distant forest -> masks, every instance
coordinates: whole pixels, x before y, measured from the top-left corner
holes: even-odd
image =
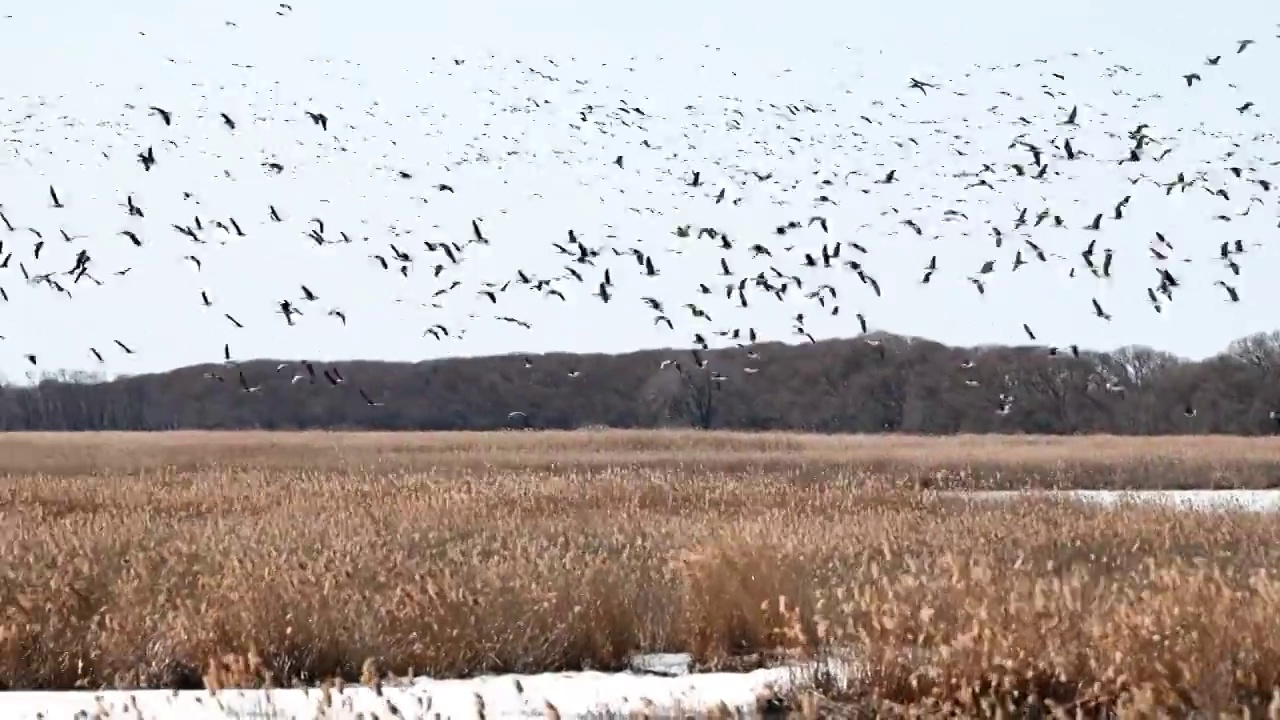
[[[1241,338],[1216,357],[1196,362],[1138,346],[1102,353],[1033,347],[954,348],[926,340],[882,334],[802,345],[767,344],[705,351],[656,350],[617,355],[514,355],[401,363],[357,361],[328,364],[263,360],[194,366],[163,373],[106,379],[84,372],[47,373],[33,385],[0,388],[0,430],[26,430],[321,429],[452,430],[686,427],[753,430],[799,430],[830,433],[953,433],[1275,434],[1280,428],[1272,412],[1280,409],[1280,331]]]

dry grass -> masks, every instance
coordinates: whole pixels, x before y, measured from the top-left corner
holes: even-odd
[[[991,715],[1053,705],[1067,715],[1197,708],[1280,716],[1280,704],[1267,707],[1280,680],[1280,515],[1192,513],[1133,507],[1106,511],[1033,499],[1007,505],[943,498],[918,487],[1268,487],[1280,476],[1280,442],[1241,439],[833,438],[786,435],[603,432],[410,435],[328,434],[13,435],[0,438],[0,687],[253,685],[417,672],[442,675],[620,666],[637,650],[691,651],[706,666],[730,666],[788,655],[856,654],[864,670],[853,684],[827,690],[845,699],[841,712],[881,715],[917,710]]]

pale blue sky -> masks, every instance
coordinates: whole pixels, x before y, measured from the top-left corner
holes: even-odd
[[[1192,3],[818,3],[686,3],[488,2],[444,4],[299,0],[282,18],[270,2],[102,2],[13,4],[3,12],[5,91],[0,111],[0,205],[19,232],[0,231],[11,265],[0,273],[9,301],[0,308],[0,373],[18,379],[34,352],[41,367],[137,373],[220,359],[226,341],[237,358],[417,359],[512,352],[611,351],[690,344],[694,332],[754,327],[762,339],[794,341],[794,314],[817,339],[855,335],[860,311],[873,328],[960,344],[1025,343],[1024,322],[1047,344],[1111,348],[1136,342],[1199,358],[1250,332],[1275,329],[1280,296],[1276,193],[1228,176],[1227,165],[1278,183],[1280,92],[1267,79],[1280,56],[1276,7],[1260,1],[1216,3],[1212,22]],[[505,284],[521,268],[538,279],[565,274],[551,243],[564,243],[571,227],[586,244],[649,252],[662,276],[645,278],[633,258],[605,250],[582,284],[558,280],[565,303],[513,283],[496,305],[476,294],[485,280]],[[721,256],[738,279],[775,267],[806,282],[782,304],[761,290],[748,291],[749,310],[724,298]],[[801,256],[835,240],[863,244],[867,257],[845,246],[841,260],[858,259],[883,288],[879,299],[847,269],[801,268]],[[1158,229],[1174,244],[1172,269],[1183,285],[1158,316],[1145,297],[1159,280],[1148,248]],[[23,283],[18,262],[34,274],[69,270],[82,247],[103,287],[61,277],[75,298]],[[1051,155],[1052,182],[1014,181],[1008,163],[1030,163],[1030,153],[1007,146],[1021,132]],[[1118,166],[1139,121],[1172,152],[1164,161]],[[1164,183],[1181,171],[1232,191],[1230,202],[1193,187],[1183,194],[1125,180],[1142,172]],[[468,247],[458,266],[424,249],[423,240],[467,241],[478,216],[492,245]],[[1085,276],[1079,253],[1091,238],[1116,252],[1112,279]],[[197,246],[170,226],[236,217],[248,238],[207,230]],[[1018,206],[1061,213],[1068,229],[1013,229]],[[302,283],[321,296],[291,328],[274,311],[277,300],[300,300]],[[314,215],[356,242],[319,249],[304,236]],[[410,277],[382,271],[370,254],[389,256],[390,241],[416,257]],[[684,223],[728,231],[735,249],[671,234]],[[1222,240],[1251,244],[1236,277],[1213,259]],[[773,227],[817,214],[829,218],[829,236],[814,227],[778,239]],[[837,288],[838,317],[802,295],[824,282]],[[986,161],[997,167],[998,191],[964,188]],[[988,258],[998,263],[981,298],[967,280]],[[642,295],[662,300],[677,329],[656,326]],[[1070,163],[1048,144],[1065,136],[1091,156]],[[434,322],[467,332],[461,340],[437,341],[422,334]],[[608,306],[591,296],[607,266],[615,286]],[[1069,259],[1037,264],[1022,237]],[[943,85],[927,97],[906,87],[911,76]],[[149,174],[133,158],[150,144],[159,162]],[[304,109],[328,114],[329,133],[308,122]],[[146,219],[128,217],[120,205],[132,193]],[[174,112],[172,128],[146,112],[151,104]],[[1058,125],[1072,104],[1080,107],[1078,129]],[[28,226],[43,232],[46,245],[36,261]],[[700,304],[713,322],[695,321],[680,305]],[[1124,221],[1110,220],[1113,205],[1132,194]],[[1242,302],[1231,305],[1217,279],[1237,286]],[[1110,324],[1092,315],[1093,296],[1115,317]],[[747,247],[767,243],[775,257],[751,259]],[[927,287],[918,282],[933,255],[939,268]],[[1107,214],[1098,234],[1081,229],[1098,212]],[[925,230],[920,238],[898,222],[910,216]],[[498,314],[529,321],[532,331],[493,318]],[[142,249],[116,233],[126,228],[141,235]],[[260,166],[271,159],[287,166],[277,177]],[[695,190],[683,183],[696,169],[706,185]],[[644,119],[618,110],[624,102],[645,109]],[[334,307],[347,313],[347,327],[324,314]],[[50,208],[51,182],[68,207]],[[1205,79],[1189,90],[1181,76],[1192,71]],[[1031,264],[1009,273],[1017,249]],[[222,111],[238,121],[234,133],[220,124]],[[285,222],[270,223],[267,204],[275,204]],[[874,184],[893,167],[901,182]],[[969,219],[943,220],[946,209],[962,210]],[[1004,231],[1004,247],[995,249],[991,227]],[[820,110],[790,115],[788,102]],[[839,202],[814,210],[821,193]],[[138,351],[125,358],[113,338]],[[58,230],[88,237],[65,243]],[[1258,41],[1237,55],[1237,39]],[[762,184],[747,173],[775,173]]]

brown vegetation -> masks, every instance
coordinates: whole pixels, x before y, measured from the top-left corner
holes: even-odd
[[[857,659],[862,671],[840,693],[849,709],[882,716],[903,708],[968,707],[967,714],[996,713],[984,703],[1053,704],[1091,716],[1103,708],[1250,709],[1263,717],[1280,678],[1280,519],[1267,513],[1191,513],[1133,506],[1109,510],[1028,498],[1011,504],[977,503],[920,491],[921,483],[947,487],[1266,485],[1280,459],[1280,443],[1263,439],[839,438],[776,434],[602,432],[411,435],[300,434],[10,435],[0,444],[0,687],[155,686],[263,684],[416,672],[442,675],[622,666],[636,650],[690,651],[702,666],[735,666],[793,656],[840,655]]]
[[[488,430],[505,428],[578,429],[589,427],[790,430],[836,433],[906,432],[924,434],[993,433],[1161,435],[1176,434],[1275,435],[1280,424],[1270,413],[1280,410],[1280,331],[1241,338],[1218,356],[1194,362],[1139,346],[1098,353],[1039,347],[951,347],[921,339],[877,334],[878,345],[864,337],[799,345],[769,343],[700,352],[697,363],[690,350],[654,350],[618,355],[515,355],[402,363],[353,361],[313,364],[314,378],[301,364],[264,360],[199,366],[105,382],[86,373],[57,373],[34,378],[36,385],[0,387],[0,430],[349,429],[404,430]],[[1001,394],[1014,396],[1008,414],[997,414]],[[382,405],[369,407],[359,390]]]

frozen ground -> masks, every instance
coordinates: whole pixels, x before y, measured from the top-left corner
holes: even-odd
[[[1189,509],[1235,509],[1251,511],[1275,511],[1280,508],[1280,490],[1237,490],[1135,491],[1078,490],[1074,491],[1050,491],[1037,494],[1054,497],[1065,497],[1109,506],[1124,502],[1166,503]],[[977,493],[960,493],[975,498],[997,500],[1009,499],[1027,494],[1014,491],[986,491]]]
[[[311,720],[340,720],[362,718],[565,718],[626,717],[637,713],[657,717],[682,711],[695,713],[709,711],[723,703],[730,711],[752,711],[764,698],[802,686],[815,676],[816,666],[764,669],[746,673],[688,673],[689,657],[673,654],[638,657],[633,673],[587,672],[489,676],[470,679],[436,680],[425,678],[384,687],[381,695],[366,687],[348,686],[340,693],[334,690],[327,705],[321,690],[224,691],[213,695],[206,691],[0,692],[0,718],[16,720],[52,720],[58,718],[145,718],[149,720],[200,720],[208,718],[291,718]],[[1272,511],[1280,508],[1280,490],[1255,491],[1145,491],[1135,492],[1079,491],[1051,493],[1109,505],[1124,501],[1173,503],[1185,508]],[[1009,499],[1016,492],[971,493],[972,497],[991,500]],[[849,675],[851,667],[833,668],[837,675]]]
[[[419,679],[402,686],[384,688],[380,696],[368,688],[352,686],[331,693],[328,705],[321,690],[233,690],[211,695],[208,691],[16,692],[0,694],[0,717],[17,720],[84,717],[76,713],[99,713],[99,717],[198,720],[209,718],[305,718],[309,719],[384,718],[566,718],[619,716],[647,713],[651,717],[682,710],[688,712],[708,711],[723,703],[732,711],[756,709],[760,700],[801,681],[803,670],[770,669],[744,673],[715,673],[673,676],[584,672],[522,676],[506,675],[463,680]]]

